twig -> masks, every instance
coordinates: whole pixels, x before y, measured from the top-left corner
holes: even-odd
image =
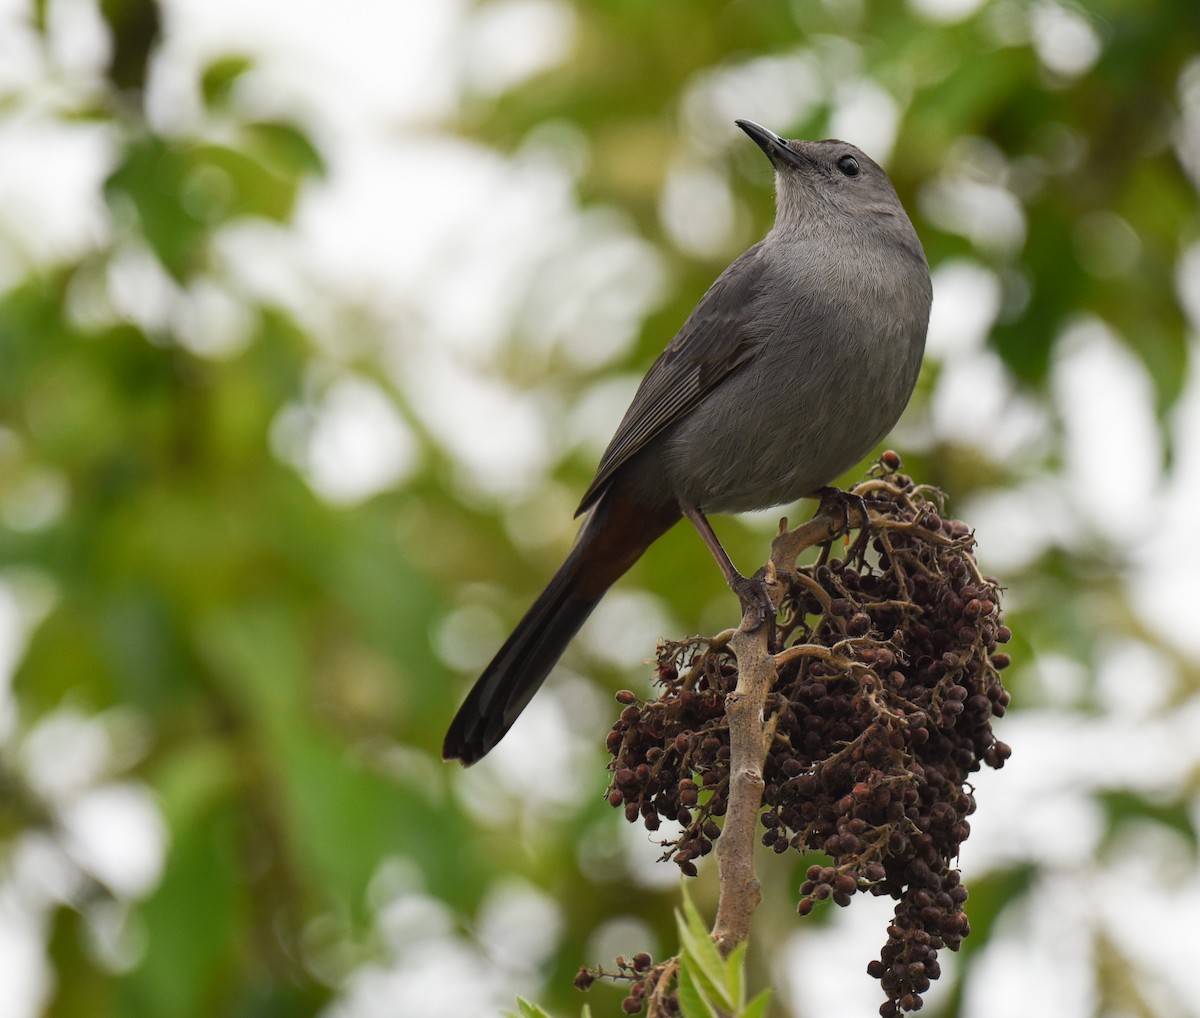
[[[841,519],[822,510],[809,521],[792,530],[781,533],[773,539],[770,559],[778,572],[786,574],[794,572],[796,561],[801,553],[810,547],[833,540],[841,528]]]
[[[730,740],[730,761],[728,807],[716,851],[720,886],[717,912],[712,934],[718,948],[724,956],[748,938],[752,915],[761,900],[761,888],[754,869],[753,854],[757,839],[757,826],[764,788],[763,764],[774,733],[775,719],[765,720],[765,704],[777,677],[775,659],[768,644],[768,625],[755,625],[753,618],[746,618],[728,642],[737,660],[738,678],[736,689],[725,698]],[[766,571],[769,581],[776,573],[793,573],[797,557],[807,548],[835,537],[840,521],[822,512],[804,525],[775,537]]]
[[[833,652],[825,646],[814,644],[796,644],[781,651],[774,656],[774,662],[777,667],[784,665],[798,658],[805,657],[813,657],[823,661],[829,661],[833,656]]]
[[[726,698],[726,713],[729,724],[731,757],[728,808],[717,850],[720,890],[713,936],[721,953],[727,955],[748,936],[751,918],[761,899],[761,888],[754,869],[753,859],[758,815],[764,788],[762,769],[764,761],[764,708],[767,695],[775,680],[776,672],[767,644],[767,627],[761,624],[753,631],[740,628],[731,642],[738,664],[738,687]]]
[[[672,958],[665,963],[650,995],[648,1009],[647,1018],[660,1018],[667,1013],[667,1000],[672,986],[676,978],[679,964],[678,958]]]

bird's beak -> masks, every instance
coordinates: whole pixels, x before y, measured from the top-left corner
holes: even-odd
[[[808,160],[787,145],[786,141],[768,129],[754,122],[738,118],[735,123],[760,147],[777,168],[785,166],[808,166]]]

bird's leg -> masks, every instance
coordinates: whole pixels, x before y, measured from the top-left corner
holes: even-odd
[[[738,597],[743,609],[744,617],[753,613],[756,623],[754,628],[766,621],[770,622],[769,645],[773,646],[776,609],[769,592],[765,576],[765,566],[749,577],[744,576],[736,569],[705,516],[697,507],[681,506],[683,513],[693,524],[716,560],[729,586]]]

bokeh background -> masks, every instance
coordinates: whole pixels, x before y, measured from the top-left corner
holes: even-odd
[[[735,0],[729,3],[623,0],[290,0],[0,0],[0,1013],[25,1016],[492,1016],[525,994],[563,1015],[579,1013],[574,970],[641,950],[672,954],[678,872],[606,803],[603,741],[621,686],[646,693],[656,638],[728,627],[737,609],[695,535],[678,527],[613,591],[505,744],[470,772],[439,762],[440,737],[462,694],[570,545],[573,507],[641,374],[718,271],[770,226],[771,170],[731,121],[748,116],[788,136],[848,138],[884,161],[927,246],[937,294],[925,368],[913,405],[888,443],[977,530],[983,567],[1006,585],[1014,708],[996,727],[1015,752],[1006,769],[980,776],[973,833],[962,854],[974,932],[927,1000],[935,1016],[1200,1016],[1199,750],[1200,388],[1194,369],[1200,323],[1200,23],[1194,0]],[[765,854],[750,977],[777,990],[774,1016],[868,1016],[881,998],[864,968],[883,942],[888,903],[864,899],[799,920],[793,910],[804,861]],[[716,525],[744,569],[763,561],[778,512]],[[599,986],[588,995],[597,1016],[615,1013],[621,994]],[[711,911],[715,876],[708,866],[692,892]]]

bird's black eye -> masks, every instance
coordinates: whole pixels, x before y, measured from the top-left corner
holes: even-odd
[[[849,177],[857,176],[860,172],[859,164],[853,156],[849,155],[844,155],[839,159],[837,164],[842,173]]]

